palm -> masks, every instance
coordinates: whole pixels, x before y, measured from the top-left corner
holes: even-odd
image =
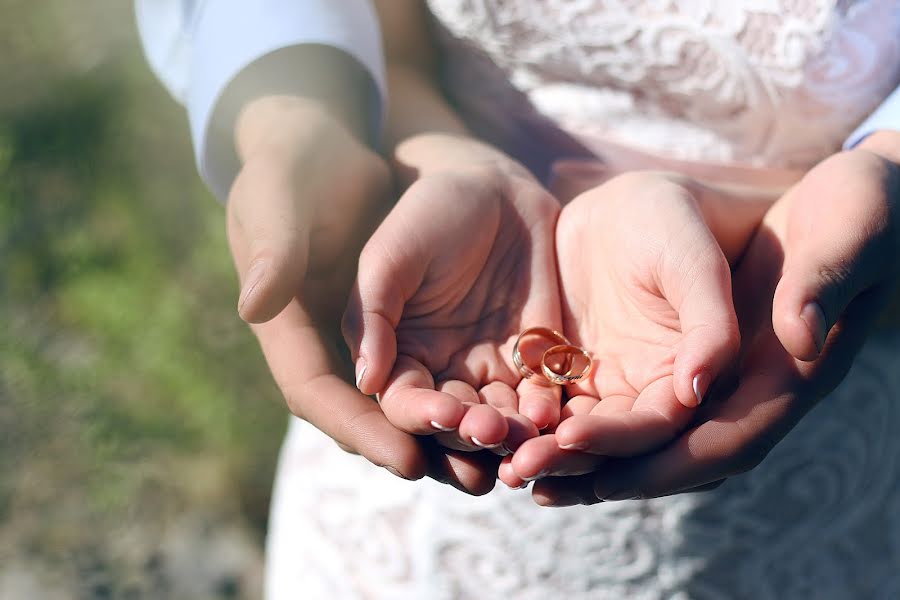
[[[699,390],[701,396],[711,376],[736,356],[739,338],[732,304],[729,265],[706,224],[693,197],[682,185],[651,173],[622,176],[579,196],[563,210],[555,233],[564,331],[572,341],[588,350],[594,362],[587,379],[567,389],[569,399],[555,434],[529,441],[501,471],[501,479],[513,486],[544,471],[562,475],[592,471],[603,457],[640,454],[669,441],[692,420]]]
[[[459,420],[464,416],[458,405],[489,404],[510,415],[532,402],[535,420],[553,421],[552,404],[558,405],[558,394],[522,379],[511,360],[511,350],[519,331],[534,324],[559,328],[560,316],[553,253],[553,229],[559,208],[555,200],[535,182],[487,169],[473,169],[465,172],[436,174],[420,179],[409,189],[364,250],[360,264],[360,298],[356,309],[351,307],[347,321],[349,331],[361,330],[361,354],[367,355],[369,381],[377,381],[386,413],[394,406],[415,407],[413,413],[403,409],[409,427],[417,433],[430,433],[412,423],[422,411],[430,412],[416,423],[423,426],[435,421],[460,430],[459,438],[473,437],[493,444],[503,440],[505,424],[482,414],[472,419],[473,432]],[[386,317],[388,328],[365,320],[374,312]],[[396,350],[393,368],[388,359]]]
[[[636,219],[616,219],[618,205],[609,199],[584,196],[568,206],[561,217],[556,234],[565,332],[591,353],[595,363],[588,379],[569,390],[569,396],[586,395],[601,401],[590,407],[589,413],[609,417],[607,433],[611,451],[627,451],[650,434],[659,437],[674,433],[688,422],[692,412],[676,399],[674,383],[675,358],[684,338],[678,312],[666,294],[665,269],[661,267],[664,238],[654,237],[655,229],[644,222],[659,218],[649,209]],[[636,431],[642,425],[652,427],[655,431]],[[616,221],[617,227],[603,226]]]

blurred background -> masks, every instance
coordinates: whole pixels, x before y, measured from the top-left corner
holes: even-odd
[[[226,245],[223,210],[196,176],[185,115],[148,71],[137,40],[131,1],[0,0],[0,599],[127,598],[259,598],[263,543],[274,464],[287,415],[253,337],[236,315],[237,284]]]

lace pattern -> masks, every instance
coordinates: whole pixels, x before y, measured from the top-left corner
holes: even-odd
[[[492,0],[433,0],[429,3],[443,31],[441,38],[447,66],[447,89],[480,125],[494,130],[510,119],[534,120],[533,112],[547,117],[590,149],[593,140],[606,139],[673,158],[783,167],[807,167],[839,148],[846,135],[900,83],[900,5],[891,0],[739,0],[734,2],[655,0],[551,0],[544,2],[503,2]],[[516,91],[527,97],[527,102],[508,102]],[[504,98],[502,113],[495,105]]]
[[[895,398],[900,385],[900,332],[869,342],[845,382],[806,417],[759,467],[710,493],[559,509],[543,509],[532,503],[528,490],[508,490],[501,484],[489,495],[474,499],[432,481],[404,482],[341,450],[310,425],[294,420],[281,456],[269,543],[268,598],[417,599],[493,598],[542,599],[555,596],[581,600],[604,598],[900,598],[900,514],[892,508],[900,505],[900,408]]]

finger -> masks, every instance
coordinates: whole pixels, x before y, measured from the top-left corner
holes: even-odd
[[[436,441],[443,446],[456,450],[469,452],[484,449],[491,449],[498,448],[506,431],[506,426],[501,416],[495,410],[488,406],[482,407],[490,410],[485,414],[478,411],[482,409],[472,410],[483,404],[480,394],[469,384],[459,380],[446,380],[437,385],[437,390],[450,394],[459,400],[463,406],[465,411],[457,430],[435,434]],[[492,441],[499,436],[499,441]]]
[[[588,415],[574,416],[562,422],[554,435],[561,449],[579,451],[608,456],[633,456],[647,452],[672,440],[690,421],[694,412],[677,401],[674,396],[671,377],[665,377],[652,383],[641,392],[631,409],[626,411],[600,410]],[[605,399],[596,407],[602,409]]]
[[[381,396],[381,408],[388,420],[401,430],[414,434],[427,435],[442,431],[447,432],[458,428],[466,410],[457,398],[447,393],[435,390],[431,373],[421,363],[410,357],[401,355],[398,359],[384,390]]]
[[[508,432],[507,420],[498,410],[487,404],[474,404],[469,406],[458,427],[458,434],[461,440],[471,444],[474,449],[490,449],[499,447],[506,437]]]
[[[246,162],[231,188],[228,205],[228,221],[229,237],[240,235],[241,242],[232,246],[241,283],[238,311],[242,319],[250,323],[265,322],[278,314],[299,291],[306,273],[309,245],[309,210],[297,195],[291,177],[291,169],[277,160]]]
[[[542,384],[538,378],[540,376],[524,379],[520,382],[516,390],[519,396],[518,405],[519,413],[531,420],[539,430],[545,429],[556,426],[560,419],[561,397],[562,390],[560,386]]]
[[[600,403],[599,399],[586,395],[578,395],[568,400],[561,410],[560,420],[563,421],[575,415],[588,414]]]
[[[360,256],[357,284],[354,288],[342,323],[342,331],[356,363],[356,384],[364,393],[373,394],[383,390],[396,360],[397,352],[396,329],[400,321],[406,301],[410,298],[421,283],[428,259],[417,256],[414,249],[405,249],[393,239],[404,234],[393,231],[397,226],[390,214],[364,248]]]
[[[594,471],[604,459],[599,456],[578,451],[566,450],[561,449],[554,435],[547,434],[527,441],[515,452],[512,458],[512,465],[515,475],[525,481],[531,481],[550,476],[564,476],[579,475]]]
[[[489,493],[495,486],[500,458],[488,452],[458,452],[446,449],[436,444],[433,438],[419,438],[428,459],[428,475],[439,482],[447,484],[467,494],[478,496]]]
[[[532,493],[533,500],[541,506],[556,507],[564,507],[578,505],[589,505],[601,502],[593,492],[592,479],[590,475],[575,477],[548,477],[535,483]],[[688,489],[677,493],[699,493],[715,490],[727,480],[723,478],[707,484]]]
[[[526,440],[539,436],[539,431],[532,421],[519,413],[519,399],[516,391],[509,386],[501,382],[492,382],[482,388],[479,392],[482,402],[495,408],[505,418],[507,430],[506,436],[501,445],[501,456],[515,452]]]
[[[482,402],[477,391],[469,384],[463,381],[453,379],[439,382],[436,387],[437,390],[451,395],[458,399],[462,404],[477,404]]]
[[[586,475],[563,477],[548,477],[536,481],[532,490],[532,498],[538,505],[548,507],[564,507],[578,505],[590,505],[602,502],[593,494],[593,484],[594,478],[593,474],[584,474]]]
[[[424,476],[427,467],[426,458],[414,437],[398,429],[389,422],[378,405],[346,382],[337,374],[336,361],[329,354],[320,332],[314,326],[298,301],[294,300],[277,316],[267,323],[253,326],[274,378],[282,392],[292,413],[309,422],[341,445],[398,475],[407,479],[418,479]]]
[[[889,242],[892,215],[885,194],[887,173],[873,156],[873,164],[864,163],[870,169],[869,177],[844,180],[837,176],[825,178],[818,176],[835,161],[827,161],[809,173],[802,183],[792,190],[790,217],[787,221],[786,234],[787,238],[783,274],[776,288],[773,304],[773,324],[776,334],[786,350],[800,360],[811,361],[820,354],[830,330],[854,298],[874,287],[895,271],[895,253]]]
[[[512,489],[522,489],[528,486],[528,482],[520,478],[515,472],[512,466],[512,455],[508,455],[503,457],[498,468],[497,478],[508,487]]]
[[[678,313],[682,339],[678,347],[674,365],[674,388],[677,399],[686,407],[696,407],[702,402],[713,380],[736,360],[740,346],[740,333],[732,299],[731,273],[728,263],[709,231],[698,231],[695,236],[688,236],[692,247],[684,249],[682,256],[691,257],[686,261],[665,260],[667,273],[662,275],[666,295]]]

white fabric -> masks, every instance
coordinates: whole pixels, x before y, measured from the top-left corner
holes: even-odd
[[[233,176],[224,165],[217,164],[207,146],[208,127],[218,99],[236,75],[253,62],[276,50],[292,46],[317,44],[330,46],[344,51],[361,63],[372,77],[379,90],[373,97],[386,98],[383,61],[377,17],[369,0],[135,0],[138,27],[149,63],[174,97],[184,104],[188,112],[198,168],[202,177],[221,200],[225,198]],[[381,119],[381,105],[372,108],[377,121]]]
[[[900,598],[900,402],[900,333],[870,340],[844,384],[805,418],[759,467],[706,494],[550,510],[533,505],[529,490],[509,490],[500,484],[490,495],[475,499],[430,481],[405,482],[343,451],[309,425],[293,419],[279,463],[268,544],[267,599],[410,599],[503,598],[528,599],[677,598]],[[900,11],[895,0],[842,1],[582,0],[435,0],[430,3],[442,28],[449,90],[472,122],[514,149],[537,131],[536,146],[546,147],[550,129],[587,146],[603,135],[669,156],[734,161],[746,164],[807,166],[839,148],[849,132],[896,86],[900,77]]]
[[[522,152],[530,137],[536,152],[545,151],[546,118],[589,151],[602,152],[603,143],[611,142],[676,159],[786,168],[805,168],[840,148],[849,135],[900,83],[900,4],[894,0],[740,0],[733,2],[654,0],[601,0],[498,3],[491,0],[438,0],[430,3],[441,28],[450,92],[479,132],[513,152]],[[863,125],[900,128],[887,110]]]
[[[280,458],[267,547],[266,599],[271,600],[375,600],[447,600],[477,598],[532,600],[563,597],[568,600],[693,598],[704,599],[900,599],[900,426],[900,335],[870,341],[841,387],[819,405],[750,473],[730,480],[713,492],[561,509],[545,509],[532,503],[529,490],[510,490],[501,484],[487,496],[475,498],[429,480],[408,483],[343,451],[314,428],[293,418]]]
[[[870,134],[880,130],[891,130],[900,131],[900,88],[897,88],[879,107],[875,112],[871,115],[849,136],[844,145],[845,148],[852,148]]]

